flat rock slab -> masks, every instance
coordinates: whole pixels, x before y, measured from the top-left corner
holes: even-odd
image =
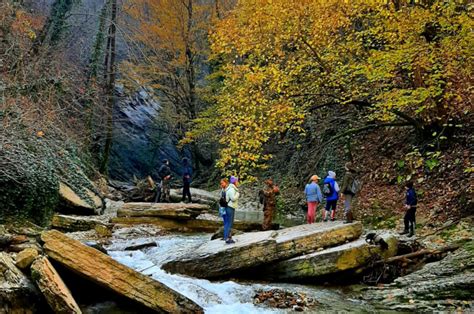
[[[39,256],[33,263],[31,267],[31,272],[33,280],[34,280],[50,306],[55,313],[62,313],[66,314],[71,313],[82,313],[78,305],[74,299],[71,293],[57,272],[49,261],[46,256]]]
[[[180,232],[198,232],[213,233],[219,230],[223,226],[223,222],[219,220],[196,219],[186,220],[179,220],[160,217],[116,217],[111,219],[111,222],[115,224],[130,225],[141,225],[145,224],[154,225],[164,230]],[[259,223],[236,221],[234,223],[233,228],[245,232],[262,230],[262,225]],[[278,230],[278,224],[274,224],[273,228]]]
[[[133,270],[117,262],[108,256],[95,249],[86,246],[79,242],[70,238],[58,231],[53,230],[42,233],[42,239],[44,242],[44,250],[49,257],[62,265],[89,280],[99,285],[109,289],[132,300],[140,303],[149,308],[158,312],[187,313],[202,313],[202,308],[191,300],[182,295],[163,284],[147,276]]]
[[[335,274],[345,270],[354,269],[365,265],[374,258],[388,258],[396,255],[398,248],[398,241],[396,236],[392,234],[387,233],[380,235],[388,245],[388,249],[382,250],[380,246],[367,243],[364,238],[338,246],[313,253],[300,256],[263,267],[254,272],[258,276],[267,280],[286,280],[311,279],[330,274]]]
[[[200,215],[203,211],[207,211],[211,208],[208,205],[191,203],[190,204],[182,203],[126,203],[118,210],[117,215],[119,217],[160,217],[172,219],[182,219],[186,220],[193,219]]]
[[[195,203],[198,203],[212,205],[218,202],[219,198],[220,197],[218,193],[215,193],[200,189],[192,188],[190,189],[192,201]],[[182,199],[182,189],[171,189],[170,192],[170,197],[172,201],[181,201]]]
[[[308,253],[323,247],[331,247],[359,237],[362,232],[362,225],[359,221],[347,225],[341,222],[323,223],[307,225],[302,225],[276,231],[252,232],[233,237],[236,243],[230,245],[220,240],[209,241],[181,259],[169,262],[163,265],[164,270],[174,273],[179,273],[202,278],[211,278],[235,275],[234,271],[248,269],[265,264],[282,260]]]
[[[94,217],[86,216],[65,215],[59,214],[55,214],[52,219],[51,224],[51,228],[66,232],[86,231],[94,229],[98,225],[104,224],[101,220]]]
[[[93,215],[100,214],[104,206],[102,199],[92,191],[84,187],[84,195],[80,195],[77,193],[66,184],[60,181],[59,191],[60,201],[60,206],[58,207],[61,212],[88,215]]]

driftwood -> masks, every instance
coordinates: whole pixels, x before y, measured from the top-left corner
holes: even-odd
[[[126,266],[121,264],[104,254],[95,249],[88,247],[76,240],[70,238],[58,231],[52,230],[43,233],[41,237],[44,242],[44,250],[49,257],[68,269],[97,284],[118,294],[140,303],[154,311],[161,312],[184,313],[182,312],[202,313],[202,308],[191,300],[161,283]]]
[[[375,264],[383,264],[399,262],[409,262],[410,260],[411,259],[421,257],[426,255],[430,255],[439,254],[451,251],[453,251],[457,250],[460,246],[461,245],[451,245],[437,249],[424,249],[414,252],[402,255],[392,257],[385,260],[381,260],[376,262]]]

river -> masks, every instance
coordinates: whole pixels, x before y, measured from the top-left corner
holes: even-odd
[[[151,237],[141,236],[131,239],[127,234],[115,233],[111,245],[107,246],[108,254],[117,261],[128,266],[161,282],[181,293],[194,301],[204,308],[205,313],[284,313],[292,310],[283,310],[266,307],[260,304],[253,304],[254,296],[258,290],[268,290],[276,288],[305,294],[307,298],[312,298],[320,303],[313,311],[346,311],[369,312],[375,311],[371,306],[344,292],[342,288],[281,283],[243,282],[231,280],[225,281],[211,281],[166,273],[160,267],[165,262],[178,257],[193,249],[197,246],[209,240],[210,234],[200,234],[188,235],[176,234]],[[119,310],[106,310],[114,305],[108,304],[98,304],[84,311],[88,313],[125,313]],[[124,251],[127,246],[148,242],[155,240],[158,246],[136,251]]]

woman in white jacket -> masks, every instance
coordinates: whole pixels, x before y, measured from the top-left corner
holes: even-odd
[[[226,188],[226,199],[227,203],[226,212],[227,219],[226,220],[227,224],[224,224],[224,238],[227,244],[231,244],[236,242],[232,238],[231,231],[234,221],[235,210],[236,210],[238,206],[239,192],[237,187],[238,183],[238,178],[234,176],[230,176],[230,185]]]

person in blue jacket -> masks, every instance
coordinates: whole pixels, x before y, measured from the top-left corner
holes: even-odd
[[[305,190],[305,194],[307,202],[308,209],[307,216],[307,224],[311,224],[315,222],[315,215],[317,207],[322,201],[322,197],[321,190],[318,184],[320,178],[316,175],[311,176],[311,182],[306,185]]]
[[[417,205],[417,196],[412,181],[408,181],[406,184],[406,199],[405,206],[406,212],[404,218],[404,231],[400,234],[407,234],[408,232],[408,237],[412,237],[414,234],[416,221],[415,217]]]
[[[331,218],[331,222],[335,220],[335,217],[337,202],[339,198],[339,193],[340,189],[336,180],[336,173],[333,171],[328,171],[328,176],[324,179],[323,184],[323,193],[326,199],[326,204],[325,211],[323,214],[323,221],[328,221],[329,214]]]

